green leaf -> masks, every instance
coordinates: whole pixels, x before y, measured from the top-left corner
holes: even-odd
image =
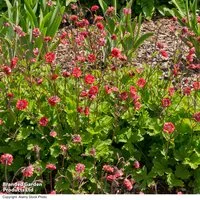
[[[147,0],[149,1],[145,0],[141,0],[140,2],[141,4],[142,10],[146,18],[151,19],[151,18],[153,14],[155,9],[154,4],[154,0]]]
[[[187,167],[183,165],[177,165],[176,167],[175,176],[178,178],[180,178],[184,180],[184,179],[188,179],[191,175]]]
[[[167,182],[170,188],[175,187],[183,187],[184,186],[184,182],[182,180],[178,179],[177,179],[173,173],[168,173],[167,176]]]
[[[105,13],[108,7],[108,6],[105,2],[104,0],[98,0],[99,4],[101,7],[103,11],[103,13]]]
[[[29,137],[29,136],[33,131],[33,127],[29,126],[27,127],[22,127],[19,131],[19,133],[16,138],[17,141],[24,140],[28,137]]]

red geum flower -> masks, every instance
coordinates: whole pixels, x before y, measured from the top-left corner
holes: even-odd
[[[28,104],[28,101],[24,99],[19,99],[21,100],[18,100],[16,104],[16,108],[19,110],[23,110],[27,108]]]
[[[143,78],[139,78],[137,82],[138,87],[143,88],[145,86],[146,82],[147,81]]]
[[[101,16],[95,16],[95,21],[94,19],[95,22],[102,21],[104,18]]]
[[[52,170],[56,170],[56,166],[54,164],[50,163],[46,165],[46,169]]]
[[[112,40],[116,40],[117,38],[117,37],[114,33],[111,37]]]
[[[56,194],[56,192],[57,191],[53,190],[48,194]]]
[[[6,66],[5,67],[4,65],[3,70],[6,75],[10,75],[12,71],[12,69],[10,67]]]
[[[94,96],[96,96],[98,92],[98,86],[92,86],[89,90],[88,95],[89,93],[89,97]]]
[[[78,16],[76,15],[71,15],[70,18],[70,20],[76,22],[78,20]]]
[[[96,56],[93,54],[89,54],[88,57],[88,62],[93,63],[96,61]]]
[[[200,90],[200,82],[196,82],[198,81],[194,82],[193,81],[193,86],[194,90]]]
[[[80,174],[81,173],[83,173],[85,169],[85,165],[80,163],[78,163],[75,167],[75,171]]]
[[[133,165],[135,169],[139,169],[140,168],[140,164],[139,161],[135,160],[137,161],[134,161]]]
[[[58,103],[60,102],[60,98],[57,96],[53,96],[48,99],[48,103],[52,106],[54,106]]]
[[[7,97],[11,99],[12,98],[14,97],[14,94],[12,93],[7,93]]]
[[[33,36],[37,38],[38,37],[39,37],[41,33],[39,29],[40,28],[34,28],[32,32]]]
[[[84,113],[87,117],[90,113],[89,107],[85,107],[84,112]]]
[[[165,58],[168,58],[168,54],[165,50],[161,49],[163,50],[160,50],[160,54]]]
[[[171,104],[171,100],[168,98],[163,98],[162,101],[162,106],[165,107],[169,107]]]
[[[200,112],[198,112],[194,114],[193,117],[195,120],[195,121],[200,122]]]
[[[135,110],[139,110],[141,107],[141,105],[140,100],[139,102],[138,100],[134,102],[134,104]]]
[[[11,59],[11,62],[10,66],[12,69],[16,67],[14,66],[16,66],[19,59],[17,58],[19,57],[15,57]]]
[[[124,15],[128,15],[131,14],[131,9],[129,8],[123,8],[123,11]]]
[[[46,52],[45,58],[46,62],[51,64],[52,63],[54,62],[56,58],[56,54],[52,52],[48,52],[47,54]]]
[[[4,121],[0,118],[0,126],[3,125]]]
[[[97,28],[100,30],[104,30],[104,26],[101,22],[97,22],[99,23],[96,23]]]
[[[52,130],[49,135],[52,137],[56,137],[57,136],[57,132]]]
[[[108,173],[113,173],[114,172],[114,168],[112,166],[108,165],[104,165],[103,168],[104,171]]]
[[[72,76],[78,78],[81,76],[82,72],[80,68],[76,67],[74,67],[72,71]]]
[[[106,85],[104,87],[107,94],[111,94],[112,92],[112,88],[110,86]]]
[[[40,126],[44,126],[43,127],[47,126],[49,119],[48,121],[48,117],[47,119],[44,115],[44,117],[41,117],[39,121]]]
[[[189,87],[184,87],[183,90],[183,94],[188,96],[188,94],[189,96],[191,92],[191,88],[188,86]]]
[[[106,11],[107,16],[108,15],[112,15],[114,13],[115,9],[113,6],[112,6],[108,7],[108,9]]]
[[[119,58],[121,55],[121,51],[117,48],[113,48],[111,52],[111,56],[117,58]]]
[[[83,28],[89,25],[89,21],[87,19],[83,19],[81,20],[76,22],[76,26],[77,26],[81,28]]]
[[[128,93],[127,92],[123,92],[119,94],[119,96],[121,99],[121,100],[125,101],[128,97]]]
[[[112,181],[116,180],[116,176],[114,175],[108,175],[107,177],[106,175],[106,180],[109,182],[114,182]]]
[[[23,169],[22,170],[23,176],[26,177],[32,177],[32,176],[34,172],[34,167],[31,165],[29,165],[29,166]]]
[[[69,77],[70,77],[71,74],[69,73],[71,72],[65,71],[62,73],[62,76],[66,78]]]
[[[93,84],[95,80],[95,77],[93,75],[89,74],[87,74],[84,79],[86,84]]]
[[[98,5],[94,5],[91,7],[91,11],[95,12],[96,11],[100,8],[99,7]]]
[[[174,87],[170,87],[169,89],[168,87],[168,92],[170,96],[174,96],[173,95],[175,92],[175,88]]]
[[[159,49],[163,49],[165,46],[163,43],[159,42],[157,42],[157,46]]]
[[[6,153],[6,154],[1,155],[0,160],[0,162],[4,165],[11,165],[13,161],[13,156],[10,154]]]
[[[125,188],[129,191],[131,191],[133,189],[133,185],[132,185],[131,181],[126,178],[125,180],[124,178],[123,184]]]
[[[50,78],[52,79],[50,80],[55,80],[60,76],[57,74],[51,74]]]
[[[76,134],[72,136],[72,139],[73,143],[81,143],[82,139],[80,135]]]
[[[53,39],[49,36],[45,36],[44,39],[45,42],[49,42]]]
[[[171,122],[166,122],[165,124],[164,122],[163,131],[169,134],[173,133],[175,129],[175,127],[173,123]]]

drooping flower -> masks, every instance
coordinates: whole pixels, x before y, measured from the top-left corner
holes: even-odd
[[[54,164],[50,163],[46,165],[46,169],[52,170],[56,170],[56,166]]]
[[[114,182],[112,181],[116,180],[116,176],[114,175],[108,175],[107,174],[106,179],[108,182]]]
[[[11,69],[15,68],[15,67],[17,64],[19,59],[17,58],[19,57],[15,57],[11,59],[11,64],[10,65]]]
[[[133,188],[133,186],[130,180],[126,178],[125,180],[124,178],[123,184],[125,188],[129,191],[131,191]]]
[[[1,155],[0,160],[0,162],[4,165],[11,165],[13,161],[13,156],[10,154],[6,153],[6,154]]]
[[[173,133],[175,131],[175,127],[173,123],[171,122],[166,122],[165,124],[164,122],[163,131],[169,134]]]
[[[135,160],[137,161],[134,161],[133,165],[135,169],[139,169],[140,168],[140,164],[139,161]]]
[[[98,5],[94,5],[91,7],[91,11],[95,12],[96,11],[100,8],[99,7]]]
[[[24,177],[32,177],[32,176],[34,172],[34,167],[31,165],[29,165],[29,166],[23,169],[22,172]]]
[[[6,75],[10,75],[12,71],[12,69],[10,67],[6,66],[5,67],[4,65],[3,70]]]
[[[52,137],[56,137],[57,136],[57,132],[52,130],[49,135]]]
[[[82,139],[80,135],[78,134],[76,134],[72,136],[72,139],[73,143],[81,143]]]
[[[37,38],[39,37],[41,33],[39,29],[40,28],[34,28],[32,32],[33,36]]]
[[[19,110],[25,110],[28,106],[28,101],[24,99],[19,99],[21,100],[18,100],[16,104],[16,108]]]
[[[101,22],[97,22],[99,23],[96,23],[97,28],[100,30],[104,30],[104,26]]]
[[[93,54],[89,54],[88,57],[88,62],[93,63],[96,61],[96,56]]]
[[[104,171],[108,173],[113,173],[114,172],[114,168],[112,166],[108,165],[104,165],[103,168]]]
[[[128,15],[131,14],[131,9],[129,8],[123,8],[123,11],[124,15]]]
[[[89,93],[89,97],[94,96],[96,96],[98,92],[98,86],[92,86],[89,90],[88,95]]]
[[[123,92],[119,94],[120,99],[124,101],[129,97],[128,94],[128,92]]]

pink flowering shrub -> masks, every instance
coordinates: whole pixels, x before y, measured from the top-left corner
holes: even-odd
[[[200,122],[200,93],[199,80],[188,80],[184,87],[174,87],[173,79],[178,78],[172,69],[169,69],[170,79],[161,79],[162,71],[158,66],[154,68],[148,65],[140,67],[134,66],[131,61],[128,49],[122,47],[118,40],[113,40],[114,36],[110,32],[105,21],[100,16],[95,24],[89,26],[88,20],[73,16],[68,16],[76,28],[75,32],[71,31],[60,33],[58,40],[59,45],[66,43],[73,53],[65,56],[69,62],[62,68],[56,61],[56,52],[46,49],[43,57],[33,62],[32,57],[14,57],[11,61],[5,59],[1,66],[0,93],[0,169],[1,175],[0,182],[15,182],[19,181],[30,182],[38,181],[42,183],[41,187],[33,189],[35,193],[59,194],[96,193],[110,193],[114,194],[131,193],[156,193],[159,188],[166,186],[165,192],[173,193],[182,189],[194,193],[199,193],[200,155],[199,145]],[[34,28],[34,38],[40,37],[40,30]],[[113,8],[109,7],[106,13],[112,16]],[[131,15],[130,9],[124,11],[125,17]],[[99,8],[94,6],[91,11],[95,15]],[[16,30],[23,37],[23,32],[18,26]],[[41,53],[36,51],[32,52],[33,56]],[[160,43],[158,49],[164,49]],[[161,53],[162,57],[166,57],[166,53]],[[0,189],[4,192],[1,184]]]

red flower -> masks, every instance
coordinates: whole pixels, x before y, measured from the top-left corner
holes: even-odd
[[[3,70],[6,75],[10,75],[11,74],[12,70],[10,67],[6,66],[4,66]]]
[[[194,114],[193,117],[197,122],[200,122],[200,112],[198,112]]]
[[[52,170],[56,170],[56,166],[55,165],[50,163],[51,164],[48,164],[46,165],[46,169]]]
[[[161,55],[165,58],[168,58],[168,53],[164,50],[160,50]]]
[[[141,79],[138,79],[137,83],[138,87],[143,88],[145,86],[146,82],[147,81],[143,78],[139,78]]]
[[[108,9],[106,11],[107,16],[108,15],[112,15],[114,13],[115,9],[113,6],[112,6],[108,7]]]
[[[53,96],[48,99],[48,103],[52,106],[54,106],[58,103],[60,102],[60,98],[57,96]]]
[[[168,87],[168,92],[170,96],[174,96],[173,95],[175,92],[175,88],[174,87],[170,87],[169,89]]]
[[[173,133],[175,129],[175,127],[173,123],[171,122],[166,122],[165,124],[164,122],[163,131],[169,134]]]
[[[56,57],[55,53],[51,52],[47,52],[49,53],[46,53],[45,58],[46,62],[51,64],[52,63],[53,63],[56,58]]]
[[[0,162],[4,165],[11,165],[13,161],[13,156],[10,154],[6,154],[8,153],[1,155],[0,160]]]
[[[16,108],[19,110],[23,110],[27,108],[28,104],[27,100],[23,99],[19,100],[18,100],[16,104]]]
[[[63,77],[67,78],[68,77],[71,75],[70,72],[65,71],[62,73]]]
[[[99,30],[104,30],[104,25],[100,22],[99,21],[96,25]]]
[[[80,163],[79,163],[75,166],[75,170],[77,173],[81,173],[84,172],[85,168],[85,165]]]
[[[39,37],[41,33],[39,29],[40,28],[34,28],[32,32],[33,36],[37,38],[38,37]]]
[[[141,104],[138,100],[134,102],[134,106],[136,110],[139,110],[141,108]]]
[[[162,101],[162,106],[165,107],[169,107],[171,104],[171,100],[168,98],[163,98]]]
[[[84,112],[85,115],[88,116],[90,114],[89,107],[85,107]]]
[[[48,194],[56,194],[56,192],[57,191],[53,190]]]
[[[158,41],[157,46],[159,49],[163,49],[165,47],[163,43],[159,42]]]
[[[117,48],[113,48],[111,52],[111,56],[117,58],[119,58],[121,55],[121,51]]]
[[[71,15],[70,18],[70,20],[75,22],[76,21],[78,20],[78,16],[76,15]]]
[[[116,40],[117,38],[117,37],[114,33],[111,37],[112,40]]]
[[[132,185],[131,181],[126,178],[125,180],[124,178],[123,184],[125,188],[129,191],[131,191],[133,189],[133,185]]]
[[[95,12],[96,11],[100,8],[99,7],[98,5],[94,5],[91,7],[91,11]]]
[[[140,164],[139,161],[136,160],[136,162],[135,160],[133,165],[135,169],[139,169],[140,168]]]
[[[184,87],[183,90],[183,94],[188,96],[188,94],[189,96],[191,92],[191,88],[189,87]]]
[[[57,132],[55,131],[51,131],[49,135],[52,137],[56,137],[57,136]]]
[[[45,126],[43,127],[47,126],[48,122],[48,118],[44,117],[42,117],[39,121],[40,126]]]
[[[32,165],[29,165],[29,166],[23,169],[22,172],[24,177],[32,177],[33,173],[34,173],[34,169]]]
[[[7,93],[7,97],[11,99],[12,98],[14,97],[14,94],[12,93]]]
[[[80,69],[81,68],[75,67],[74,67],[72,71],[72,76],[77,77],[75,78],[79,78],[80,77],[82,73]]]
[[[116,180],[116,176],[114,175],[108,175],[106,178],[107,181],[112,182],[115,180]]]
[[[95,80],[95,77],[93,75],[89,74],[85,76],[85,83],[88,84],[93,84]]]
[[[124,102],[128,97],[128,93],[127,92],[122,92],[119,96]]]
[[[103,168],[104,171],[108,173],[113,173],[114,172],[114,168],[109,165],[104,165]]]
[[[123,11],[124,14],[127,15],[131,14],[131,9],[129,8],[124,8]]]
[[[82,139],[80,135],[76,134],[72,136],[72,139],[73,143],[81,143]]]
[[[45,36],[44,39],[45,42],[48,42],[52,40],[53,39],[49,36]]]
[[[93,54],[89,54],[88,57],[88,62],[93,63],[96,61],[96,56]]]
[[[112,93],[112,89],[109,85],[105,85],[104,88],[105,88],[105,92],[108,94],[111,94]]]
[[[194,90],[200,90],[200,82],[196,82],[198,81],[194,82],[193,81],[193,86]]]
[[[17,65],[18,59],[19,61],[18,57],[13,57],[15,58],[12,58],[10,67],[13,68]]]
[[[88,96],[96,96],[98,92],[98,87],[96,86],[92,86],[89,90],[88,94],[90,95]]]
[[[50,80],[55,80],[59,77],[58,74],[52,74],[50,78],[52,79]]]

